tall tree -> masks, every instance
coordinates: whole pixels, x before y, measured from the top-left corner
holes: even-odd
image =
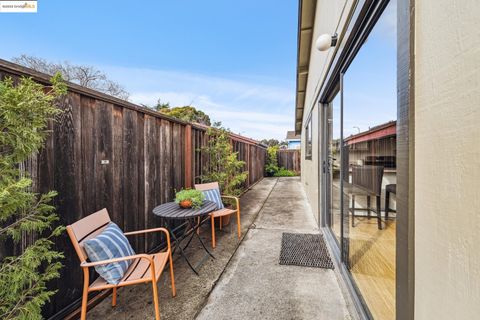
[[[157,103],[153,108],[162,113],[184,121],[197,123],[209,126],[211,125],[211,121],[209,116],[202,111],[197,109],[193,106],[171,107],[168,102],[164,103],[159,99]]]
[[[285,146],[287,145],[286,141],[280,141],[276,139],[264,139],[259,142],[269,147],[278,146],[280,147]]]
[[[56,291],[47,288],[48,281],[57,278],[62,265],[59,260],[64,256],[60,253],[53,250],[52,238],[64,232],[62,227],[53,228],[53,223],[59,219],[50,203],[57,193],[52,191],[42,195],[32,192],[32,182],[27,172],[21,169],[24,162],[33,154],[37,153],[42,147],[49,131],[47,125],[60,111],[54,105],[57,97],[66,92],[66,88],[58,72],[52,79],[52,86],[48,92],[44,92],[44,86],[36,83],[29,78],[22,78],[16,86],[10,77],[0,82],[0,244],[4,245],[10,239],[17,244],[23,239],[37,239],[32,242],[22,243],[22,251],[14,256],[0,256],[0,319],[42,319],[41,308]]]
[[[53,63],[41,58],[36,57],[23,54],[19,57],[15,57],[11,60],[18,64],[46,74],[53,75],[58,72],[61,74],[64,80],[111,95],[124,100],[128,100],[130,94],[120,84],[108,78],[108,76],[103,72],[91,66],[85,65],[75,65],[68,62]]]

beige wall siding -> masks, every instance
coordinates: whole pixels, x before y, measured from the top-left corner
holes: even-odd
[[[332,34],[337,33],[341,35],[350,11],[355,0],[340,0],[336,1],[317,1],[316,13],[309,69],[307,84],[302,133],[302,181],[313,211],[318,220],[320,207],[319,172],[320,168],[319,155],[320,148],[319,131],[319,109],[317,101],[315,100],[326,73],[328,67],[334,55],[336,49],[332,49],[324,52],[320,52],[315,48],[314,44],[317,38],[322,34],[327,33]],[[313,140],[313,147],[312,160],[305,160],[304,156],[305,146],[305,128],[306,122],[312,110],[313,122],[312,130]],[[343,44],[340,38],[337,48]]]
[[[304,138],[305,136],[306,138],[305,129],[306,122],[302,129],[302,152],[301,179],[305,189],[310,206],[318,224],[319,208],[319,199],[320,195],[319,190],[319,181],[318,160],[320,143],[319,142],[318,128],[319,128],[318,122],[319,118],[318,113],[319,109],[317,105],[312,111],[312,156],[311,160],[305,160],[305,150],[306,142]]]
[[[327,33],[332,35],[339,32],[341,29],[339,25],[345,7],[351,6],[351,0],[341,0],[337,1],[317,1],[314,31],[312,41],[312,47],[310,57],[309,73],[308,77],[306,93],[304,120],[307,115],[308,117],[308,111],[314,104],[315,97],[323,79],[328,66],[330,63],[334,55],[335,49],[331,49],[326,51],[318,51],[315,47],[315,40],[321,35]]]
[[[480,315],[480,107],[480,0],[423,0],[416,1],[415,22],[416,26],[415,53],[415,319],[478,319]]]
[[[352,0],[340,0],[336,1],[317,1],[315,21],[310,58],[309,72],[308,77],[304,110],[304,122],[310,110],[315,105],[315,98],[322,83],[329,65],[336,51],[342,45],[341,38],[337,47],[326,51],[318,51],[315,47],[315,40],[321,35],[327,33],[332,35],[337,33],[341,36],[344,27],[350,10],[354,1]]]

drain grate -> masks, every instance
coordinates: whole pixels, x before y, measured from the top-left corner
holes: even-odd
[[[324,240],[323,235],[319,234],[306,234],[284,233],[282,235],[282,241],[279,264],[284,265],[291,265],[322,268],[330,269],[334,269],[334,266]]]

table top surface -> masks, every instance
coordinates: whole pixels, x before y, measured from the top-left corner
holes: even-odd
[[[217,205],[214,201],[205,200],[204,201],[201,207],[197,209],[190,208],[186,209],[182,208],[175,202],[171,202],[165,203],[154,208],[153,212],[156,216],[169,219],[185,219],[207,215],[211,212],[217,210]]]

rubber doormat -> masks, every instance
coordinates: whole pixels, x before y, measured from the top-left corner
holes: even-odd
[[[282,242],[280,256],[280,265],[291,265],[322,268],[331,269],[335,269],[322,234],[306,234],[284,233],[282,235]]]

